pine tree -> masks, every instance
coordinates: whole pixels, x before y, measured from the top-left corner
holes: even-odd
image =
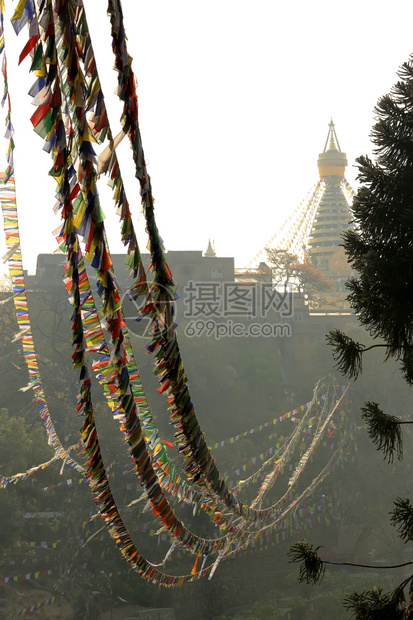
[[[365,353],[373,348],[383,347],[386,359],[395,358],[400,364],[400,370],[407,384],[413,385],[413,54],[398,72],[399,80],[388,94],[382,97],[375,108],[376,120],[371,133],[374,150],[375,162],[366,156],[357,159],[360,188],[353,204],[354,229],[343,232],[343,244],[349,261],[357,275],[349,280],[346,285],[349,290],[348,299],[360,323],[377,342],[370,346],[357,342],[339,330],[332,330],[327,337],[327,343],[332,346],[337,367],[346,376],[356,379],[361,372]],[[379,588],[349,595],[343,603],[356,620],[403,619],[413,618],[413,573],[390,593],[385,593]],[[412,424],[413,420],[386,414],[376,402],[366,402],[361,413],[372,441],[390,463],[395,455],[401,460],[403,452],[402,424]],[[316,582],[322,579],[326,565],[333,563],[322,559],[318,553],[319,549],[303,541],[292,545],[289,555],[292,562],[301,562],[299,581]],[[413,506],[408,498],[397,498],[390,520],[405,543],[413,540]]]

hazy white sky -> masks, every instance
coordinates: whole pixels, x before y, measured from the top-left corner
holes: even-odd
[[[218,256],[235,256],[237,266],[244,266],[264,244],[317,180],[317,156],[323,149],[331,116],[334,120],[340,145],[348,157],[347,180],[356,187],[354,161],[358,155],[372,152],[369,137],[374,117],[373,109],[379,97],[389,91],[396,79],[396,71],[413,50],[413,2],[402,0],[386,3],[369,0],[335,3],[325,0],[282,2],[275,0],[212,0],[208,2],[188,0],[123,0],[129,51],[138,83],[141,134],[156,201],[157,222],[167,250],[206,250],[208,238],[214,239]],[[15,137],[15,169],[24,266],[33,271],[37,253],[51,252],[57,247],[51,232],[60,222],[52,212],[54,201],[54,181],[46,176],[52,162],[28,120],[35,109],[27,93],[34,80],[28,58],[17,68],[17,58],[28,37],[25,30],[17,38],[8,24],[15,5],[6,0],[6,45]],[[116,85],[105,0],[84,0],[114,134],[119,130],[120,108],[112,94]],[[136,226],[144,230],[138,190],[134,177],[130,150],[125,141],[120,156],[128,197],[136,215]],[[106,216],[111,252],[120,252],[119,227],[105,179],[101,182],[101,199]],[[0,141],[0,162],[8,144]],[[143,249],[147,242],[142,231]]]

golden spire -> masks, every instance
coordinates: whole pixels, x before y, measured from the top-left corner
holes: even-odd
[[[329,124],[329,128],[323,153],[320,154],[318,160],[318,165],[320,178],[328,176],[335,176],[344,177],[347,161],[346,154],[341,152],[333,120],[331,119]],[[329,143],[329,149],[326,148]]]

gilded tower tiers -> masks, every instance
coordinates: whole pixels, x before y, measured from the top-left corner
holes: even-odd
[[[342,244],[342,232],[351,227],[351,214],[346,194],[350,189],[345,177],[345,169],[347,165],[346,154],[341,151],[333,121],[331,120],[325,145],[324,150],[318,157],[318,167],[320,180],[324,185],[324,190],[315,216],[308,243],[310,256],[315,266],[327,276],[330,280],[334,281],[336,290],[342,289],[345,281],[352,271],[348,265]]]
[[[267,248],[275,248],[296,256],[302,265],[310,258],[316,269],[324,275],[317,288],[320,292],[319,299],[314,301],[313,307],[334,312],[348,308],[346,297],[348,292],[344,284],[353,273],[344,252],[342,235],[345,230],[352,227],[352,215],[350,207],[354,193],[345,177],[347,162],[346,154],[341,150],[332,119],[328,126],[328,133],[323,152],[317,158],[319,177],[318,181],[306,197],[289,216],[247,266],[250,270],[256,264],[265,260]],[[315,297],[312,289],[311,298]]]

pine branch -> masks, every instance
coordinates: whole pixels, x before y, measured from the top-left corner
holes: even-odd
[[[410,503],[410,500],[406,498],[397,498],[395,502],[395,508],[391,514],[391,523],[397,530],[402,540],[406,542],[413,540],[413,507]]]
[[[400,609],[400,604],[405,602],[393,597],[390,593],[382,594],[382,589],[375,589],[366,591],[359,593],[355,592],[344,598],[344,607],[349,611],[353,612],[352,618],[355,620],[395,620],[403,618],[404,609]]]
[[[405,348],[403,352],[401,371],[403,375],[405,380],[409,385],[413,385],[413,353],[411,349]]]
[[[364,345],[355,341],[338,329],[333,329],[326,336],[327,344],[333,347],[334,351],[333,355],[336,366],[343,375],[356,379],[362,370],[362,355],[365,349]]]
[[[375,588],[361,593],[354,593],[344,598],[344,607],[348,610],[353,612],[352,618],[356,620],[411,620],[413,609],[412,589],[413,579],[413,575],[411,575],[404,580],[390,593],[382,594],[382,589]],[[404,592],[405,587],[410,583],[409,592],[409,600],[407,604]]]
[[[342,374],[351,378],[357,379],[358,375],[362,373],[362,355],[366,352],[376,348],[384,348],[388,349],[388,345],[381,343],[374,344],[367,347],[361,343],[357,342],[343,332],[337,329],[332,329],[326,336],[326,343],[334,348],[333,356],[336,363],[336,367]]]
[[[380,409],[377,403],[371,402],[366,402],[364,407],[361,408],[361,417],[366,422],[368,434],[377,448],[377,450],[382,450],[384,454],[384,458],[387,459],[389,463],[393,463],[394,455],[396,452],[398,460],[401,460],[403,455],[403,438],[400,426],[403,422],[398,418],[394,416],[386,414]]]
[[[299,573],[299,581],[301,582],[314,583],[321,582],[324,575],[326,562],[319,557],[317,553],[321,546],[315,548],[310,544],[305,541],[299,541],[290,546],[290,549],[287,555],[290,559],[289,562],[292,563],[301,562]]]
[[[289,562],[294,563],[301,562],[299,573],[299,582],[316,583],[320,582],[324,576],[327,565],[359,567],[373,569],[383,569],[387,570],[401,568],[407,566],[412,565],[413,561],[409,561],[401,564],[381,566],[367,564],[348,562],[338,562],[322,559],[317,553],[321,546],[314,548],[313,545],[304,540],[292,544],[287,555],[290,559]]]

